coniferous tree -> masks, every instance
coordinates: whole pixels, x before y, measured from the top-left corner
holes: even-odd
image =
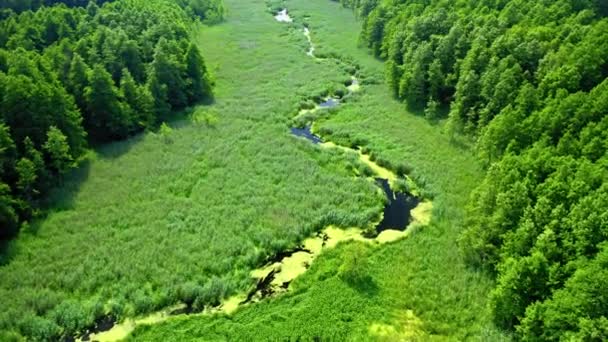
[[[198,49],[195,44],[191,43],[187,50],[185,59],[186,63],[186,73],[188,80],[188,94],[189,102],[192,103],[199,101],[211,95],[211,87],[205,63]]]
[[[11,237],[15,235],[17,231],[18,227],[18,217],[16,212],[14,208],[15,202],[10,193],[10,187],[6,184],[0,181],[0,240],[6,239]]]
[[[69,168],[73,160],[67,140],[66,136],[55,126],[51,126],[47,134],[47,139],[44,145],[44,148],[47,154],[52,170],[60,175],[66,172]]]
[[[88,85],[88,80],[89,68],[86,64],[81,56],[77,53],[75,53],[70,64],[70,68],[68,72],[67,84],[67,88],[69,92],[73,95],[79,108],[86,109],[86,102],[84,92],[85,89]]]
[[[138,125],[143,128],[149,128],[155,122],[153,109],[154,101],[146,87],[138,86],[126,67],[122,72],[122,76],[120,86],[120,91],[121,95],[128,106],[132,111],[131,115],[136,121],[134,124]]]
[[[151,74],[149,77],[165,87],[166,91],[166,98],[173,109],[184,107],[187,103],[186,84],[182,76],[182,67],[177,59],[170,54],[171,51],[175,51],[178,47],[171,44],[164,37],[159,40],[156,46],[154,54],[154,60],[151,64]],[[153,89],[158,87],[152,85],[151,90],[156,99],[156,93],[162,96],[162,92],[155,92]],[[157,97],[157,102],[161,100]]]
[[[130,130],[131,121],[127,113],[123,112],[118,91],[114,85],[110,74],[106,71],[102,65],[96,64],[88,74],[88,81],[89,85],[85,89],[86,109],[85,123],[90,133],[94,138],[104,140],[114,137],[123,137],[127,135]]]

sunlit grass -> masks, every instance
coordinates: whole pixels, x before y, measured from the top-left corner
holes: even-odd
[[[342,152],[322,151],[290,135],[288,123],[298,110],[300,102],[312,94],[321,93],[350,76],[330,63],[313,63],[300,49],[306,42],[301,30],[274,22],[262,2],[231,2],[229,22],[201,29],[199,41],[210,69],[216,76],[216,103],[204,109],[203,119],[190,123],[190,116],[170,123],[172,129],[159,133],[150,133],[100,148],[82,168],[66,179],[49,200],[52,204],[47,218],[32,224],[11,246],[12,259],[0,268],[0,294],[5,300],[0,320],[13,327],[30,324],[35,314],[54,322],[54,306],[69,300],[75,300],[81,327],[101,315],[110,313],[120,318],[157,310],[180,301],[183,285],[194,286],[200,295],[213,301],[252,286],[249,270],[259,266],[270,255],[290,247],[329,224],[344,226],[363,226],[382,212],[382,199],[375,186],[366,180],[354,178]]]
[[[165,339],[184,340],[206,339],[253,340],[311,340],[317,338],[338,340],[401,339],[438,340],[470,340],[495,341],[508,339],[492,325],[486,306],[486,296],[492,284],[488,278],[466,267],[456,245],[457,236],[462,229],[463,210],[471,190],[482,177],[481,169],[469,151],[455,146],[451,137],[443,133],[442,123],[430,123],[421,116],[409,113],[402,103],[393,100],[384,84],[382,64],[356,45],[359,26],[350,11],[342,9],[334,2],[322,1],[290,0],[285,2],[297,26],[305,21],[309,27],[318,55],[333,53],[360,64],[363,83],[361,93],[338,110],[317,120],[315,128],[326,138],[346,146],[360,145],[378,161],[394,170],[407,170],[426,195],[433,197],[433,214],[430,225],[416,230],[408,239],[378,247],[368,247],[365,271],[371,280],[360,286],[353,286],[343,281],[337,273],[343,262],[344,248],[340,247],[321,256],[307,273],[294,281],[294,291],[281,297],[241,309],[228,318],[224,316],[173,320],[160,325],[138,329],[132,339],[137,340]],[[240,10],[255,11],[255,6],[228,0],[233,15],[238,16]],[[316,62],[312,60],[305,64],[307,69]],[[291,42],[305,51],[299,42]]]

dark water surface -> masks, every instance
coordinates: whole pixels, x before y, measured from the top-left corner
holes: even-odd
[[[383,219],[376,228],[377,233],[390,229],[401,230],[406,229],[410,222],[411,218],[411,210],[413,209],[419,204],[420,200],[409,193],[397,192],[393,192],[389,185],[388,179],[376,178],[376,181],[384,191],[389,202],[385,205]]]
[[[311,132],[311,126],[306,126],[303,128],[295,128],[295,127],[290,129],[292,134],[299,137],[302,137],[310,141],[314,144],[318,144],[323,142],[321,138],[315,135]]]
[[[329,98],[319,104],[319,107],[324,108],[332,108],[338,106],[340,102],[339,101],[338,99],[333,98]]]

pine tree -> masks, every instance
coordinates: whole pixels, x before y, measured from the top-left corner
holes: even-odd
[[[66,136],[55,126],[51,126],[47,134],[47,140],[43,147],[47,153],[51,168],[60,175],[66,172],[70,167],[73,159],[70,153],[70,148],[67,142]]]
[[[74,97],[79,108],[84,109],[86,108],[86,104],[85,100],[84,91],[88,84],[88,78],[89,68],[86,64],[84,60],[79,54],[75,53],[72,59],[68,73],[67,85],[67,89]]]
[[[114,137],[123,137],[127,135],[130,129],[130,121],[127,113],[123,111],[122,105],[119,100],[119,94],[113,83],[111,76],[104,68],[103,66],[98,64],[88,73],[89,85],[85,90],[85,97],[87,105],[87,109],[85,119],[85,123],[91,135],[95,138],[103,140]]]
[[[146,87],[138,86],[126,67],[122,72],[122,76],[120,86],[120,92],[124,100],[132,110],[132,117],[136,120],[135,124],[142,128],[150,127],[154,122],[154,117],[153,108],[154,102],[152,97]]]
[[[181,67],[175,57],[169,53],[178,50],[177,46],[170,44],[163,36],[156,45],[154,56],[154,60],[151,64],[151,70],[156,82],[166,87],[167,99],[172,108],[182,108],[187,104],[186,83],[182,77]],[[156,92],[151,88],[153,94],[156,99]],[[162,92],[158,92],[160,96]],[[157,101],[161,100],[157,97]]]
[[[439,118],[439,105],[437,101],[432,98],[427,102],[427,104],[424,113],[426,118],[429,120],[435,120]]]
[[[23,156],[29,160],[33,162],[37,174],[36,176],[37,180],[36,190],[43,190],[46,185],[48,175],[42,154],[35,146],[31,139],[27,136],[23,143]],[[77,155],[74,150],[74,148],[70,148],[73,155]]]
[[[161,83],[155,73],[152,73],[149,77],[147,84],[148,89],[154,100],[154,107],[157,120],[168,115],[171,109],[168,100],[168,95],[167,86]]]
[[[0,121],[0,179],[12,170],[16,156],[16,148],[13,140],[10,134],[9,127]]]
[[[186,76],[188,80],[188,93],[189,103],[191,104],[201,100],[207,96],[211,95],[211,89],[206,67],[204,60],[195,44],[191,43],[188,48],[185,58],[186,64]]]
[[[18,217],[16,213],[14,208],[15,202],[10,193],[10,187],[6,184],[0,181],[0,240],[7,239],[15,235],[17,231],[18,227]]]
[[[429,94],[430,98],[440,101],[442,100],[442,91],[445,82],[445,78],[441,69],[441,63],[439,59],[435,59],[431,64],[429,68],[428,74],[429,86]]]
[[[17,183],[17,188],[22,196],[27,202],[31,201],[35,192],[36,192],[34,188],[37,181],[37,172],[35,164],[27,158],[23,157],[16,163],[15,169],[18,176]]]

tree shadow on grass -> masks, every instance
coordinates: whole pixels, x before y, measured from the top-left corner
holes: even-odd
[[[90,173],[91,163],[90,159],[86,159],[81,162],[79,166],[73,169],[62,178],[58,185],[53,188],[46,197],[41,204],[42,209],[46,211],[62,210],[73,209],[73,200],[80,190],[81,186],[88,178]]]
[[[10,240],[0,240],[0,266],[3,266],[9,264],[11,260],[12,260],[16,253],[15,251],[16,249]]]
[[[100,157],[106,159],[116,159],[129,152],[132,148],[143,140],[145,136],[153,132],[157,132],[162,123],[167,123],[174,129],[179,129],[191,124],[190,116],[199,108],[202,106],[205,108],[214,104],[215,102],[214,98],[210,97],[191,107],[188,107],[171,113],[158,119],[158,121],[154,127],[149,130],[143,131],[123,140],[94,144],[94,148]]]
[[[364,275],[355,279],[343,279],[346,284],[353,289],[362,294],[368,297],[373,297],[377,295],[379,291],[379,287],[372,277],[368,275]]]
[[[18,252],[16,241],[19,235],[24,233],[36,235],[46,217],[50,212],[68,210],[74,208],[74,199],[80,190],[81,186],[89,177],[91,161],[85,158],[77,167],[67,172],[51,189],[46,196],[42,198],[36,207],[38,211],[29,223],[25,222],[22,226],[17,235],[8,240],[0,240],[0,266],[8,264]]]
[[[98,154],[101,158],[108,159],[116,159],[130,151],[132,147],[142,141],[146,133],[145,131],[125,140],[102,144],[96,146],[95,149]]]

